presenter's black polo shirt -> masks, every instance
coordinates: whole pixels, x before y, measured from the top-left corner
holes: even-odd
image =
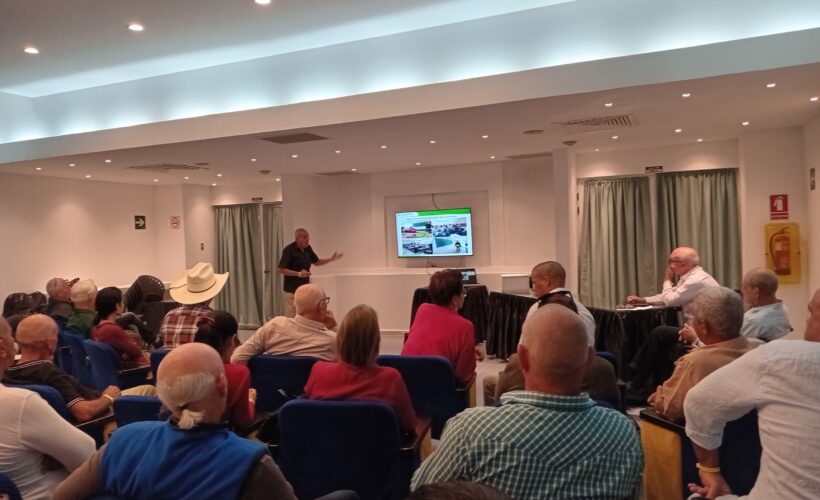
[[[300,249],[296,242],[292,242],[283,249],[278,268],[287,269],[294,271],[309,271],[312,264],[316,263],[319,259],[309,244],[305,249]],[[294,293],[297,288],[303,284],[309,283],[309,277],[301,278],[297,276],[292,276],[284,275],[283,288],[284,292]]]

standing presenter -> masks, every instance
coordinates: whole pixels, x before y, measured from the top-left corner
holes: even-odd
[[[313,264],[320,266],[341,259],[343,254],[335,251],[330,258],[323,259],[318,257],[309,244],[309,233],[305,228],[300,228],[295,231],[294,237],[295,241],[284,247],[278,266],[278,273],[284,275],[283,289],[286,302],[286,316],[295,317],[294,293],[299,286],[310,282],[310,269]]]

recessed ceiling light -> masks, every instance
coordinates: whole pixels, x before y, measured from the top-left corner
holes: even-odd
[[[482,135],[482,139],[488,139],[489,137],[489,135]]]
[[[217,173],[216,175],[217,177],[221,177],[224,175],[221,173]]]
[[[38,171],[42,171],[42,167],[36,167],[35,170]]]
[[[91,178],[91,175],[90,174],[86,174],[85,177],[87,179]]]
[[[336,154],[340,154],[343,152],[340,150],[335,150],[334,153]]]
[[[23,50],[25,53],[34,55],[39,53],[39,51],[36,47],[30,46],[28,46],[23,49]]]
[[[75,163],[71,163],[67,166],[71,167],[75,167],[76,165]]]
[[[703,138],[697,138],[697,142],[703,142]]]
[[[681,128],[677,128],[673,131],[678,134],[681,133],[682,133],[683,130]]]
[[[184,176],[184,180],[189,180],[189,176]]]
[[[296,159],[300,156],[297,154],[293,154],[290,156],[294,159]]]
[[[774,82],[770,82],[772,83],[767,83],[766,86],[768,88],[774,88],[776,87],[776,83]]]
[[[389,147],[386,145],[381,145],[380,148],[382,149],[386,149]]]
[[[819,98],[817,97],[819,96],[814,96],[810,98],[810,101],[813,102],[817,102]]]
[[[691,97],[691,93],[687,92],[681,94],[681,97],[686,98],[687,98]]]
[[[595,152],[599,152],[600,150],[600,148],[595,148],[594,150]]]
[[[415,164],[416,166],[420,166],[423,164],[420,162],[416,162]]]
[[[747,126],[751,123],[748,121],[744,121],[740,124],[743,126]]]
[[[269,5],[271,4],[271,0],[254,0],[256,4],[261,5]]]
[[[276,178],[275,180],[276,182],[280,182],[281,180],[281,178]]]
[[[611,139],[614,140],[618,140],[619,138],[619,136],[618,135],[615,135],[611,136]]]
[[[497,158],[496,157],[495,155],[492,155],[488,158],[493,159]]]
[[[351,168],[352,173],[353,172],[355,172],[358,170],[355,168]]]
[[[604,104],[605,107],[609,107],[608,108],[613,106],[615,104],[611,102],[608,102]]]
[[[110,159],[105,159],[105,161],[104,159],[105,163],[110,163],[113,161]]]
[[[217,183],[213,183],[211,184],[213,187],[217,186]]]
[[[142,24],[136,23],[132,23],[128,25],[128,29],[135,32],[141,32],[144,30],[144,26]]]
[[[154,177],[153,182],[159,182],[159,179],[155,178]]]
[[[434,139],[432,139],[428,141],[430,142],[428,143],[432,144],[436,144],[437,141]]]
[[[256,162],[257,160],[257,158],[251,158],[250,161],[252,162]]]

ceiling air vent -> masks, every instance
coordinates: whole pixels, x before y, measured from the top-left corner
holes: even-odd
[[[291,134],[273,136],[261,138],[263,140],[280,144],[289,144],[307,142],[323,140],[327,140],[329,138],[310,133],[295,133]]]
[[[619,115],[596,117],[567,121],[552,124],[566,134],[572,134],[633,127],[638,126],[638,120],[632,114],[623,114]]]
[[[139,165],[126,167],[127,169],[131,169],[143,171],[149,171],[153,172],[166,173],[170,171],[194,171],[209,170],[208,168],[200,166],[182,164],[166,163],[159,163],[161,164]]]
[[[357,175],[358,173],[359,172],[352,171],[348,169],[349,170],[343,170],[327,172],[321,172],[316,175],[335,177],[333,176],[349,175]]]
[[[536,153],[532,153],[515,155],[511,155],[507,156],[508,159],[515,160],[529,159],[540,158],[546,158],[551,157],[552,153],[550,152],[538,152]]]

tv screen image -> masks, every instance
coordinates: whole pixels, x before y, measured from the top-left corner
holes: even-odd
[[[402,212],[396,213],[396,224],[398,257],[468,256],[473,254],[473,248],[471,214],[471,208],[456,208],[411,212]]]

